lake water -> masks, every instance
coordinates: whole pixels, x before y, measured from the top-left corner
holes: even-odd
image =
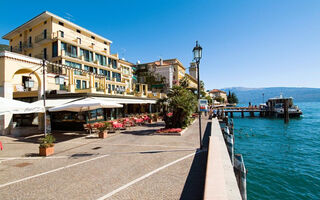
[[[238,115],[234,117],[235,137],[235,152],[243,155],[246,167],[248,171],[247,178],[247,189],[248,199],[257,199],[261,200],[278,199],[284,200],[285,199],[295,200],[312,199],[320,200],[320,102],[312,103],[295,103],[303,110],[303,116],[298,119],[291,119],[288,125],[284,124],[283,119],[261,118],[257,117],[253,118],[248,117],[242,118]]]

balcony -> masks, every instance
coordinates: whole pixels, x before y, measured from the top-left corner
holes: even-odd
[[[28,49],[33,48],[33,44],[28,42],[24,42],[23,45],[23,49]]]
[[[19,46],[15,46],[12,48],[12,52],[21,53],[22,51],[22,45],[21,47]]]
[[[49,35],[47,32],[46,34],[42,32],[42,33],[36,36],[35,38],[35,42],[38,43],[43,42],[49,39],[52,39],[48,37],[50,36]]]

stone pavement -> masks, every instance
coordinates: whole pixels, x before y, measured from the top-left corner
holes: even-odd
[[[24,138],[13,138],[5,136],[0,136],[0,140],[4,145],[4,151],[0,151],[0,199],[140,199],[202,199],[204,183],[207,151],[198,151],[199,144],[198,123],[194,123],[182,136],[167,136],[151,135],[155,130],[165,126],[161,121],[147,126],[137,127],[111,135],[104,140],[98,139],[95,135],[89,136],[74,133],[54,134],[57,139],[54,155],[46,158],[38,157],[38,148],[37,139],[40,135]],[[203,132],[206,132],[206,137],[210,132],[210,122],[203,118],[202,123]]]

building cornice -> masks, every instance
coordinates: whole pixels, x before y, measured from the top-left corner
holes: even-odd
[[[50,12],[46,11],[45,11],[40,14],[36,16],[30,20],[19,26],[2,37],[3,39],[7,39],[7,40],[11,39],[12,36],[18,33],[21,33],[26,27],[29,28],[33,23],[43,19],[44,20],[49,18],[52,17],[66,24],[68,24],[80,30],[88,33],[95,37],[105,41],[111,44],[112,42],[112,41],[105,38],[82,27],[73,23],[54,14]]]
[[[12,52],[6,51],[1,51],[0,53],[0,57],[4,57],[13,59],[25,62],[32,63],[40,65],[42,64],[42,60],[37,58],[31,57],[24,55]]]

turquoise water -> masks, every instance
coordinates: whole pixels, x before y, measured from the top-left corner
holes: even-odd
[[[303,110],[303,116],[299,119],[291,119],[288,125],[284,124],[283,119],[255,118],[234,116],[235,134],[235,152],[243,154],[246,167],[248,171],[247,178],[247,192],[249,200],[256,199],[262,200],[277,199],[282,199],[298,200],[311,199],[320,200],[320,102],[312,103],[296,103]]]

